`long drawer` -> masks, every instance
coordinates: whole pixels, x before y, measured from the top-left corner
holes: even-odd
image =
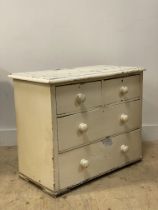
[[[140,112],[141,114],[141,100],[136,101],[128,102],[117,105],[113,105],[96,109],[92,111],[79,113],[72,115],[62,117],[57,119],[58,125],[58,137],[59,151],[61,151],[94,141],[100,139],[107,137],[112,135],[130,131],[136,129],[140,127],[141,119]]]
[[[108,138],[104,140],[81,148],[75,149],[65,153],[59,154],[59,171],[60,189],[65,188],[69,186],[75,185],[85,180],[96,176],[109,171],[120,167],[130,162],[140,159],[142,155],[141,147],[141,143],[140,130],[135,130],[135,131],[121,135],[112,138]]]

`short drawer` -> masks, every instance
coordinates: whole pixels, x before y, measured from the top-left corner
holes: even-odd
[[[83,111],[87,110],[91,107],[95,107],[101,105],[101,81],[96,81],[98,82],[93,82],[77,84],[60,86],[56,87],[56,91],[57,109],[57,114],[70,113]]]
[[[141,147],[141,143],[140,130],[135,130],[135,131],[121,135],[111,138],[104,139],[104,140],[87,146],[64,153],[59,155],[59,181],[61,189],[65,188],[69,186],[75,185],[86,180],[102,174],[112,170],[116,169],[129,163],[136,160],[141,159],[142,155]]]
[[[103,83],[103,90],[102,88],[104,104],[109,104],[122,101],[131,99],[138,98],[141,96],[141,76],[139,75],[134,75],[136,76],[131,76],[127,77],[114,79],[104,80]]]
[[[96,109],[92,111],[87,112],[79,113],[72,115],[61,117],[57,119],[58,125],[58,137],[59,151],[61,151],[94,141],[103,138],[107,136],[124,132],[128,132],[135,129],[139,128],[141,123],[141,100],[136,101],[128,102],[117,105],[112,105],[105,107],[101,107]]]

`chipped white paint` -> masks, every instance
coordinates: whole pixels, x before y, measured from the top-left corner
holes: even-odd
[[[142,84],[143,68],[133,67],[101,66],[94,66],[92,67],[83,67],[79,68],[36,72],[21,73],[10,75],[14,80],[15,100],[17,118],[19,165],[20,176],[27,178],[43,188],[48,192],[54,194],[58,194],[71,188],[88,180],[136,161],[142,159],[141,142],[141,123],[142,101]]]
[[[29,81],[36,82],[45,83],[49,83],[53,84],[67,82],[76,81],[86,79],[96,78],[100,78],[104,77],[104,78],[115,75],[126,74],[134,73],[143,71],[144,69],[145,68],[137,67],[129,67],[119,66],[103,65],[100,65],[96,66],[92,66],[82,67],[70,69],[65,69],[49,70],[33,72],[18,73],[14,73],[8,76],[16,79]]]

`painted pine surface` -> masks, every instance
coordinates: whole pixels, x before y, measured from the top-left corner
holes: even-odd
[[[141,107],[140,100],[135,100],[137,101],[133,101],[119,104],[120,105],[112,105],[105,108],[100,108],[87,112],[74,114],[69,116],[63,117],[57,119],[58,127],[58,137],[59,151],[61,151],[75,147],[82,146],[80,145],[91,143],[100,139],[104,139],[106,136],[117,135],[121,133],[126,133],[141,127],[141,123],[140,119],[141,113]],[[88,127],[88,130],[85,132],[80,132],[79,127],[81,123],[85,123]],[[122,113],[128,115],[128,122],[122,123],[120,120]]]
[[[29,179],[39,185],[45,190],[49,190],[49,193],[59,193],[84,182],[130,163],[142,159],[141,142],[141,123],[142,101],[142,73],[143,69],[134,67],[94,66],[90,67],[78,68],[71,70],[46,71],[30,73],[19,73],[20,77],[12,75],[14,81],[18,136],[19,171],[28,181]],[[58,84],[69,80],[70,83],[59,85]],[[107,79],[108,74],[113,77]],[[23,78],[23,74],[28,76]],[[90,80],[85,82],[85,78]]]
[[[51,104],[50,89],[48,85],[41,85],[33,83],[29,84],[26,82],[17,81],[14,82],[15,94],[16,118],[17,126],[17,135],[19,166],[19,172],[25,175],[31,179],[44,186],[53,190],[54,188],[54,169],[53,154],[52,127],[51,108]]]
[[[100,78],[104,77],[105,78],[110,76],[114,76],[124,74],[129,75],[127,74],[133,73],[137,73],[141,72],[145,69],[144,68],[138,67],[132,67],[104,65],[100,65],[96,66],[90,66],[75,68],[71,69],[49,70],[32,72],[18,73],[14,73],[9,76],[15,79],[17,79],[31,81],[45,83],[49,83],[56,84],[65,82],[78,81],[85,79]]]

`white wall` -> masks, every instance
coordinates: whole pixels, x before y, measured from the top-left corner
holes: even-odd
[[[149,70],[145,73],[144,84],[144,99],[143,122],[146,126],[145,135],[148,139],[154,128],[154,138],[158,137],[158,102],[158,75],[157,71],[158,65],[158,0],[70,0],[65,1],[59,0],[0,0],[0,84],[0,144],[15,144],[14,140],[10,141],[9,136],[6,141],[6,130],[11,132],[9,135],[15,133],[15,117],[13,103],[12,90],[6,76],[6,72],[28,71],[55,68],[102,64],[125,65],[138,65],[143,66]]]

